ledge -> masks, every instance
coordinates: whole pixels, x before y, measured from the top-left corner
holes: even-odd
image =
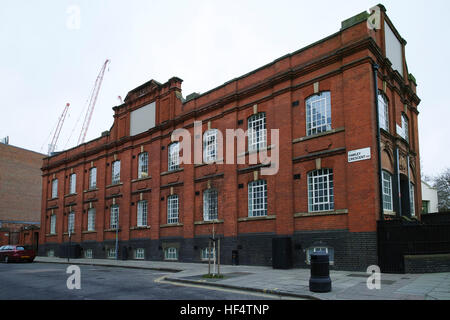
[[[97,231],[82,231],[82,234],[88,234],[97,233]]]
[[[118,183],[109,185],[108,185],[104,188],[106,189],[114,187],[121,186],[123,185],[123,182]]]
[[[75,233],[71,233],[70,236],[76,235],[78,233],[73,232]],[[64,232],[63,235],[69,235],[69,233],[68,232]]]
[[[224,164],[224,159],[222,158],[223,159],[218,159],[210,163],[195,164],[194,167],[195,168],[197,168],[210,165],[219,165]]]
[[[194,222],[194,225],[204,225],[219,224],[223,224],[224,222],[223,218],[218,220],[208,221],[198,221]]]
[[[240,157],[246,156],[252,154],[258,153],[262,151],[268,151],[276,147],[274,146],[276,145],[270,145],[268,146],[260,149],[254,150],[250,150],[252,151],[247,150],[245,153],[241,153],[237,155],[238,159]]]
[[[175,224],[168,224],[160,225],[160,228],[166,228],[177,227],[181,227],[185,225],[182,223],[177,223]]]
[[[78,193],[74,193],[70,194],[64,195],[64,198],[71,197],[72,196],[76,196],[77,194]]]
[[[274,220],[276,219],[276,215],[272,215],[268,216],[252,217],[250,217],[238,218],[238,222],[244,222],[257,221],[270,220]]]
[[[184,168],[178,168],[180,169],[169,171],[163,172],[159,175],[163,176],[172,174],[184,171]]]
[[[49,237],[53,237],[59,235],[56,233],[54,234],[47,234],[44,236]]]
[[[98,191],[100,190],[97,188],[93,189],[84,190],[83,193],[93,192]]]
[[[133,226],[135,227],[130,227],[130,230],[147,230],[151,228],[150,226]]]
[[[345,131],[345,127],[340,127],[328,131],[312,135],[299,138],[293,140],[293,144],[313,139],[320,137],[336,134],[335,133],[343,132]]]
[[[130,181],[133,183],[143,181],[149,180],[153,178],[151,176],[147,176],[149,177],[135,179]]]
[[[60,199],[57,197],[56,198],[52,198],[46,200],[48,201],[54,201]]]
[[[323,216],[339,215],[343,215],[348,214],[348,209],[343,209],[339,210],[331,211],[317,212],[299,213],[294,214],[294,218],[308,217]]]
[[[383,211],[384,215],[392,216],[396,216],[397,215],[396,212],[392,211],[385,210]]]
[[[117,232],[115,231],[121,232],[121,231],[120,227],[117,231],[117,229],[104,229],[104,232]]]

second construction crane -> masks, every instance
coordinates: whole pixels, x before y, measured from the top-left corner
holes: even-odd
[[[108,58],[103,65],[96,79],[94,87],[90,96],[89,102],[85,118],[83,124],[83,126],[78,139],[77,145],[84,143],[89,126],[92,116],[93,112],[98,96],[103,80],[104,74],[108,64],[110,61]]]

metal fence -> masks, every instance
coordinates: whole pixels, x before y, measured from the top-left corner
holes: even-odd
[[[383,273],[405,273],[404,259],[404,255],[422,255],[450,253],[450,224],[435,224],[413,223],[406,223],[402,221],[379,221],[377,226],[378,240],[378,247],[379,265]]]

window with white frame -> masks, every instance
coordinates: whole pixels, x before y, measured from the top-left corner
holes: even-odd
[[[383,170],[382,175],[382,179],[383,199],[383,209],[387,211],[393,211],[393,207],[392,186],[392,175],[388,172]]]
[[[204,260],[214,260],[215,258],[215,252],[214,248],[212,248],[206,247],[201,250],[201,259]]]
[[[68,215],[68,232],[72,234],[73,232],[74,234],[75,220],[75,214],[74,212],[70,212]]]
[[[134,258],[138,260],[144,260],[145,258],[145,249],[143,248],[138,248],[134,250]]]
[[[94,167],[90,169],[89,174],[89,189],[91,190],[96,188],[97,186],[97,169],[98,168]]]
[[[179,200],[178,195],[172,195],[167,198],[167,223],[170,224],[177,224],[179,220]]]
[[[120,167],[121,163],[119,159],[118,161],[114,161],[112,164],[112,184],[116,184],[120,183]]]
[[[117,205],[112,205],[110,210],[110,229],[115,229],[119,228],[119,206]]]
[[[85,249],[84,252],[84,257],[88,259],[92,259],[93,257],[93,250],[91,249]]]
[[[409,142],[409,124],[407,116],[404,114],[402,114],[402,129],[403,133],[402,137],[408,142]]]
[[[137,225],[138,227],[147,226],[147,220],[148,204],[146,200],[142,200],[144,201],[139,201],[137,204]]]
[[[177,142],[170,145],[169,144],[168,157],[168,170],[171,171],[178,170],[179,168],[179,143]]]
[[[308,196],[309,212],[313,212],[334,211],[334,196],[333,173],[333,169],[320,169],[308,173]]]
[[[217,220],[218,218],[218,194],[216,190],[214,189],[209,189],[204,191],[203,196],[203,213],[204,221],[208,221]]]
[[[148,153],[146,152],[142,152],[144,153],[139,154],[138,161],[138,177],[139,179],[148,177]]]
[[[389,113],[388,102],[385,96],[380,92],[378,95],[379,118],[380,129],[381,128],[389,132]]]
[[[108,248],[107,251],[107,258],[110,259],[115,259],[116,257],[116,251],[115,247],[113,248]]]
[[[52,197],[53,199],[58,197],[58,179],[54,179],[53,181],[52,179]]]
[[[267,216],[267,184],[266,180],[261,180],[257,181],[254,181],[248,184],[248,217],[254,217]]]
[[[95,226],[96,214],[96,210],[95,208],[91,208],[89,209],[88,210],[88,227],[87,231],[95,231]]]
[[[173,247],[169,247],[171,248],[167,248],[164,250],[165,256],[165,260],[178,260],[178,249]]]
[[[210,129],[204,133],[203,140],[203,158],[205,163],[212,163],[217,160],[218,152],[218,143],[217,139],[218,131],[217,129]]]
[[[248,120],[248,151],[256,151],[265,148],[267,145],[267,141],[266,118],[266,114],[262,112],[263,113],[258,113],[252,116]]]
[[[310,264],[311,262],[311,254],[316,253],[321,253],[328,254],[329,256],[329,261],[330,265],[333,265],[334,263],[334,250],[333,248],[325,247],[310,247],[312,248],[308,248],[306,252],[307,254],[307,264]]]
[[[310,97],[306,101],[306,122],[307,136],[313,135],[331,130],[331,96],[329,91],[325,91]]]
[[[47,252],[47,256],[50,257],[54,257],[55,256],[55,252],[54,249],[49,249]]]
[[[69,194],[75,194],[76,192],[76,174],[71,174],[70,177],[70,187]]]
[[[56,215],[52,214],[54,215],[51,215],[50,220],[50,234],[56,234]]]
[[[414,184],[412,183],[410,183],[410,208],[411,216],[415,216],[415,201],[414,197],[415,195]]]

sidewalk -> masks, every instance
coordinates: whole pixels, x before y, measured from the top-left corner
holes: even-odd
[[[263,292],[293,297],[324,300],[450,300],[450,273],[426,274],[381,274],[381,290],[369,290],[366,285],[369,275],[363,272],[329,271],[332,282],[332,293],[314,293],[309,291],[310,269],[275,270],[270,267],[250,266],[221,266],[221,273],[225,277],[221,279],[206,279],[201,276],[208,273],[208,264],[151,261],[92,259],[71,259],[69,264],[88,265],[95,265],[156,270],[170,272],[165,278],[166,281],[189,283],[251,291]],[[35,261],[43,263],[62,263],[67,264],[67,259],[44,257],[36,257]]]

